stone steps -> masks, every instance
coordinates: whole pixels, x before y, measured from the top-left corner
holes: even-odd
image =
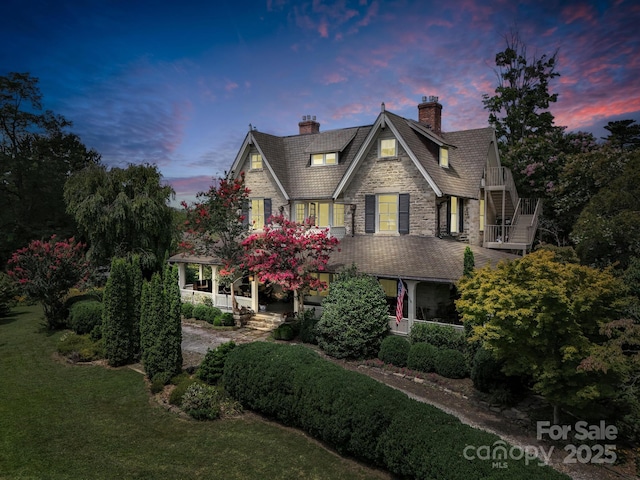
[[[279,326],[280,324],[284,322],[284,318],[279,314],[265,313],[258,313],[253,315],[251,319],[246,323],[245,327],[257,330],[265,331],[269,331],[273,330]]]

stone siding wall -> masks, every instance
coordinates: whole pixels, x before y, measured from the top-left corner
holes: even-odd
[[[351,182],[344,193],[344,203],[356,205],[354,224],[356,234],[365,234],[365,195],[388,193],[410,193],[410,235],[417,235],[432,236],[436,234],[435,222],[436,224],[435,194],[426,182],[402,147],[398,143],[398,157],[390,159],[379,159],[377,151],[378,145],[377,139],[357,170]],[[345,208],[345,224],[348,234],[352,233],[352,222],[350,208]]]
[[[289,206],[287,201],[283,195],[275,180],[265,165],[262,169],[254,170],[250,169],[250,154],[255,152],[249,152],[249,154],[241,166],[241,171],[245,172],[245,186],[250,189],[251,193],[249,195],[250,198],[270,198],[272,201],[272,215],[278,215],[280,206],[283,206],[285,215],[289,217]]]

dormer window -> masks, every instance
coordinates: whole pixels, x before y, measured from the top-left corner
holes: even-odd
[[[444,168],[448,168],[449,166],[449,152],[448,148],[440,146],[439,157],[439,162],[440,166]]]
[[[446,168],[450,167],[449,166],[449,155],[448,157],[449,152],[448,148],[444,147],[440,147],[439,159],[439,163],[441,167]]]
[[[397,142],[395,138],[388,139],[381,139],[379,146],[379,158],[397,157]]]
[[[332,153],[311,154],[311,165],[334,165],[338,163],[337,153],[331,152]]]
[[[263,168],[262,163],[262,158],[260,154],[254,153],[255,154],[251,154],[251,170],[256,170],[261,169]]]

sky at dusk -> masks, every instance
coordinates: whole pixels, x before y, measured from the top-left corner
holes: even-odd
[[[532,56],[558,52],[560,77],[553,81],[551,90],[560,96],[551,109],[557,125],[605,136],[604,125],[610,120],[634,119],[640,123],[640,1],[607,1],[475,0],[451,1],[321,0],[197,1],[3,0],[0,36],[0,75],[26,71],[39,78],[44,107],[64,116],[85,145],[98,151],[107,166],[124,166],[130,163],[154,163],[177,192],[177,199],[191,199],[231,166],[251,123],[260,131],[277,135],[295,135],[303,115],[315,115],[323,131],[375,122],[382,101],[391,112],[417,120],[417,106],[423,96],[437,95],[443,107],[443,131],[486,127],[488,115],[482,104],[482,94],[492,94],[497,84],[494,58],[505,47],[505,35],[516,28]]]

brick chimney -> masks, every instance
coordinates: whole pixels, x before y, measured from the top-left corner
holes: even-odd
[[[435,133],[439,135],[442,133],[441,128],[442,105],[438,101],[438,96],[428,96],[430,97],[422,96],[422,102],[418,106],[418,121],[429,126],[430,129]]]
[[[301,122],[299,122],[299,135],[311,134],[320,133],[320,123],[317,122],[315,116],[308,115],[304,115]]]

